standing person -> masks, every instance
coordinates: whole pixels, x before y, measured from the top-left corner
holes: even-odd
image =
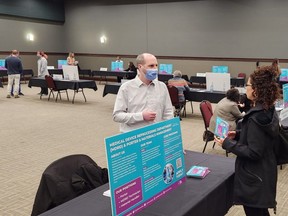
[[[275,155],[273,150],[276,143],[279,132],[279,121],[278,116],[275,110],[274,103],[280,95],[279,87],[276,82],[277,72],[273,66],[265,66],[253,72],[250,76],[246,85],[247,97],[253,102],[253,106],[246,114],[243,119],[241,127],[241,131],[229,131],[227,137],[223,139],[214,138],[223,148],[237,155],[235,166],[234,193],[234,204],[243,205],[245,212],[247,216],[269,216],[268,208],[272,208],[276,207],[276,201],[277,167]]]
[[[23,69],[21,60],[20,59],[18,56],[19,56],[19,52],[17,50],[13,50],[11,55],[5,59],[5,68],[7,69],[8,79],[7,94],[7,98],[11,98],[11,90],[14,84],[14,96],[15,98],[19,98],[19,94],[20,76],[21,74]]]
[[[39,58],[37,62],[38,68],[38,77],[46,77],[44,76],[49,75],[48,68],[47,69],[48,61],[47,63],[48,56],[43,52],[38,51],[37,54],[37,55]],[[48,95],[48,88],[44,87],[41,87],[41,90],[40,95]]]
[[[138,69],[138,73],[135,78],[122,84],[117,95],[114,107],[113,116],[113,120],[120,123],[120,132],[125,132],[151,124],[173,118],[173,109],[167,87],[164,83],[157,80],[158,68],[158,63],[156,58],[154,55],[147,53],[139,54],[136,60]]]
[[[272,66],[277,73],[277,77],[280,76],[281,72],[280,68],[279,59],[275,58],[272,62]]]
[[[123,62],[120,56],[118,56],[117,55],[116,60],[115,62],[119,62],[123,63]],[[117,82],[120,83],[121,83],[122,76],[121,78],[121,76],[117,76]],[[122,69],[124,68],[120,69],[120,70],[124,70]]]
[[[72,52],[70,52],[67,58],[67,63],[68,65],[77,66],[78,65],[78,61],[76,61],[75,56],[76,55]]]

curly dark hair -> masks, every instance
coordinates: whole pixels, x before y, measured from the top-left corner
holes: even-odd
[[[240,95],[239,90],[235,88],[233,88],[229,89],[226,93],[227,100],[228,99],[231,101],[238,103],[240,99]]]
[[[250,76],[250,79],[252,86],[253,91],[254,89],[255,103],[259,103],[263,105],[265,110],[267,110],[273,107],[275,102],[279,97],[280,99],[280,89],[278,84],[277,81],[278,72],[275,67],[271,66],[263,66],[253,72]]]

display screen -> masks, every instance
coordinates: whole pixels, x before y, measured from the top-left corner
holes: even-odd
[[[0,59],[0,70],[6,70],[5,65],[5,59]]]
[[[215,73],[228,73],[228,66],[220,65],[222,66],[212,66],[212,72]]]
[[[123,66],[123,62],[113,61],[111,63],[111,71],[123,71],[124,70]]]
[[[159,74],[172,74],[173,72],[173,65],[171,64],[160,64],[159,67]]]
[[[58,69],[62,69],[62,65],[67,65],[67,60],[58,60]]]
[[[279,79],[281,81],[287,81],[288,83],[288,68],[281,68],[281,73]]]

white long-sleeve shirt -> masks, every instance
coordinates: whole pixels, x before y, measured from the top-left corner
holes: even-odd
[[[167,87],[164,83],[157,80],[152,81],[148,86],[140,80],[137,75],[136,78],[132,80],[128,81],[121,85],[117,95],[113,113],[113,120],[120,123],[120,132],[125,132],[151,124],[165,120],[173,118],[173,109],[171,101]],[[147,109],[156,112],[156,119],[153,121],[145,121],[143,118],[142,112]]]

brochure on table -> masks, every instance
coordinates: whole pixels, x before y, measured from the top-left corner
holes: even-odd
[[[111,137],[105,139],[106,145],[106,152],[109,174],[109,181],[111,196],[112,215],[134,215],[140,212],[143,208],[147,207],[173,189],[185,182],[185,168],[179,117],[168,120],[128,132]]]

